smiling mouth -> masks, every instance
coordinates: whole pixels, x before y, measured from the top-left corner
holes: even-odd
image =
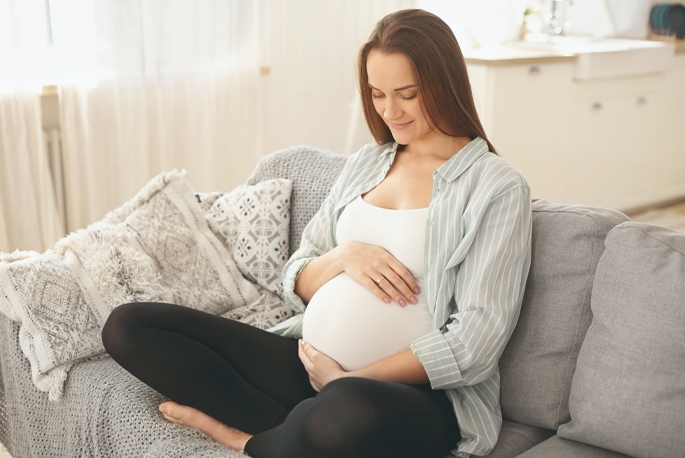
[[[410,125],[413,121],[410,121],[406,123],[396,123],[388,122],[391,128],[398,130],[401,130],[405,128]]]

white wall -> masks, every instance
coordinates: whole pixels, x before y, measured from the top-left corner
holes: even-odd
[[[373,30],[374,24],[386,14],[394,10],[413,7],[414,0],[371,1],[363,0],[272,0],[268,2],[265,30],[267,34],[263,65],[269,67],[270,73],[262,77],[263,153],[299,144],[307,144],[341,153],[349,153],[372,141],[358,103],[355,110],[357,117],[349,152],[345,148],[358,90],[356,71],[356,54]]]

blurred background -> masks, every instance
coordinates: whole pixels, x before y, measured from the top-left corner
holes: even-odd
[[[0,0],[0,251],[49,249],[62,236],[96,221],[134,195],[150,178],[165,170],[186,168],[197,192],[227,191],[243,183],[259,159],[272,151],[302,143],[348,155],[372,140],[361,113],[355,70],[355,55],[381,17],[394,10],[417,7],[437,13],[451,26],[469,60],[469,70],[482,119],[496,147],[528,176],[539,197],[615,206],[623,210],[685,198],[685,166],[669,166],[684,178],[671,184],[668,193],[658,193],[646,200],[612,201],[600,194],[566,194],[550,189],[531,164],[542,164],[546,169],[575,167],[563,161],[551,163],[544,150],[536,149],[534,139],[549,128],[530,122],[510,140],[497,119],[528,114],[565,123],[567,108],[544,93],[530,96],[532,106],[544,106],[533,113],[527,102],[505,99],[504,108],[487,100],[500,89],[487,85],[502,63],[521,67],[530,77],[536,59],[559,57],[545,62],[573,65],[568,50],[545,52],[525,50],[515,56],[480,58],[478,53],[512,42],[554,36],[573,36],[596,40],[611,38],[646,40],[654,37],[649,15],[657,1],[647,0],[191,0]],[[667,74],[673,63],[662,74],[663,81],[681,77]],[[525,153],[527,138],[534,142],[529,153]],[[685,119],[667,121],[685,127]],[[663,40],[678,41],[674,35]]]

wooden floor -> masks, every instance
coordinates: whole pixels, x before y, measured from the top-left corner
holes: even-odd
[[[628,215],[632,220],[665,227],[685,233],[685,202],[681,202],[670,206],[648,210],[637,214],[630,214]]]

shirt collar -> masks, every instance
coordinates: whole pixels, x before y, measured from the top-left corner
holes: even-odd
[[[393,157],[396,152],[399,145],[397,142],[394,142],[386,144],[379,157],[379,161],[380,160],[384,159],[387,155],[392,153]]]
[[[436,174],[446,181],[450,182],[456,179],[483,155],[489,152],[489,148],[486,141],[479,137],[476,137],[457,153],[436,170]]]
[[[456,154],[455,154],[440,167],[435,172],[446,181],[451,182],[461,175],[465,171],[479,158],[484,154],[490,151],[487,142],[480,137],[476,137],[464,147]],[[398,147],[398,142],[387,144],[379,156],[379,160],[386,158],[386,156],[392,153],[393,157],[396,152]]]

